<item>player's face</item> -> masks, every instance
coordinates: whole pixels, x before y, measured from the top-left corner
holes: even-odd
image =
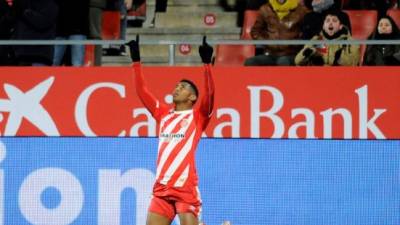
[[[383,18],[379,21],[378,28],[378,32],[381,34],[391,34],[392,32],[392,26],[389,20],[390,19],[384,18]]]
[[[194,101],[195,100],[195,96],[193,93],[189,84],[185,82],[179,82],[176,86],[172,94],[173,94],[173,101],[174,103],[178,103],[190,101]]]
[[[337,33],[337,32],[343,28],[343,26],[340,21],[338,17],[333,15],[327,15],[324,21],[323,28],[324,31],[330,36],[332,36]]]

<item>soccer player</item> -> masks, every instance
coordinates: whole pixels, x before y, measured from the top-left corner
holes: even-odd
[[[214,85],[211,73],[211,59],[213,52],[213,48],[206,43],[206,37],[203,38],[203,44],[200,46],[199,51],[204,67],[204,92],[202,98],[196,106],[195,104],[200,96],[197,88],[194,83],[188,80],[181,80],[176,86],[173,92],[173,108],[156,99],[148,90],[144,82],[144,78],[140,61],[139,42],[139,38],[137,35],[136,40],[131,40],[128,44],[132,58],[135,77],[135,85],[138,96],[144,105],[156,120],[159,126],[159,139],[157,163],[156,180],[153,189],[153,194],[148,211],[147,221],[147,225],[169,225],[177,214],[180,220],[180,225],[198,225],[202,202],[201,201],[198,189],[198,178],[195,165],[195,152],[203,131],[204,131],[210,119],[213,110],[214,94]]]

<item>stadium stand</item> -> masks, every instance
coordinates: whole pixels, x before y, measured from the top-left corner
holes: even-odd
[[[349,16],[352,28],[352,37],[355,39],[363,40],[367,40],[369,36],[374,30],[376,26],[377,22],[377,14],[378,14],[376,10],[344,10]],[[363,65],[364,52],[365,54],[366,46],[361,44],[360,49],[360,58],[359,65]]]
[[[255,55],[255,45],[217,45],[216,49],[215,62],[214,62],[216,66],[238,66],[243,65],[245,60],[250,57]],[[256,20],[258,14],[258,10],[246,10],[244,14],[244,18],[241,35],[241,40],[251,40],[250,31]]]
[[[102,33],[102,38],[105,40],[118,40],[120,35],[120,12],[118,11],[104,11],[103,13],[103,17],[102,28],[103,26]]]
[[[389,9],[387,12],[388,15],[392,17],[398,26],[400,27],[400,9]]]
[[[105,40],[118,40],[120,35],[120,12],[118,11],[104,11],[103,13],[102,26],[102,39]],[[87,45],[85,48],[85,54],[84,65],[87,66],[93,66],[94,64],[94,46],[92,45]]]
[[[255,55],[255,46],[253,45],[218,45],[216,49],[216,53],[214,65],[217,66],[243,66],[245,60],[250,57]]]
[[[127,39],[133,39],[138,33],[143,40],[148,40],[155,41],[160,39],[174,41],[200,41],[203,35],[207,35],[209,41],[216,40],[240,40],[241,28],[237,26],[236,21],[238,16],[238,12],[225,12],[223,8],[219,5],[219,0],[194,0],[190,1],[184,0],[168,0],[167,12],[163,13],[156,13],[154,27],[148,27],[147,23],[151,15],[147,15],[154,7],[154,1],[146,0],[146,20],[142,28],[129,27],[127,31]],[[168,65],[169,49],[169,45],[141,45],[141,54],[143,62],[147,65]],[[197,50],[197,46],[187,45],[178,45],[175,49],[175,61],[176,65],[200,65],[201,63]],[[105,56],[103,59],[103,65],[127,65],[131,63],[128,56]]]
[[[141,5],[136,8],[129,11],[128,14],[128,20],[140,20],[144,21],[146,20],[146,16],[147,12],[146,9],[147,9],[146,5],[146,1],[141,4]]]
[[[250,34],[252,26],[253,26],[256,20],[258,15],[258,11],[256,10],[246,10],[245,14],[244,15],[244,20],[243,24],[242,29],[241,39],[246,40],[250,40],[252,39]]]
[[[367,39],[369,35],[373,32],[376,26],[377,20],[377,11],[373,10],[344,10],[349,16],[351,22],[352,30],[352,37],[355,39],[359,39],[363,40]]]
[[[244,14],[244,19],[242,27],[237,27],[235,23],[238,15],[236,12],[224,12],[224,10],[219,4],[219,0],[209,0],[205,1],[197,0],[190,1],[178,0],[172,0],[168,1],[167,13],[156,13],[154,27],[149,27],[148,22],[154,16],[149,14],[150,10],[154,14],[155,2],[151,0],[147,0],[147,2],[129,13],[129,19],[141,19],[146,21],[141,28],[128,28],[127,35],[127,39],[132,39],[137,33],[145,40],[159,40],[161,36],[163,40],[180,41],[199,41],[203,35],[207,35],[210,40],[250,40],[250,30],[256,19],[258,12],[257,10],[246,10]],[[244,60],[254,54],[255,50],[254,46],[224,45],[226,46],[218,45],[215,52],[215,66],[239,65],[243,65]],[[353,38],[363,40],[367,39],[370,34],[375,28],[378,13],[374,10],[352,10],[346,9],[351,21],[353,32]],[[142,45],[141,48],[143,62],[148,65],[167,65],[169,56],[168,45]],[[196,65],[200,64],[200,60],[197,55],[197,46],[185,45],[175,47],[175,61],[176,65]],[[118,31],[119,27],[116,12],[107,12],[105,16],[107,22],[104,26],[103,39],[118,39]],[[105,56],[103,59],[104,65],[126,65],[130,64],[129,57],[123,56]],[[399,10],[392,9],[387,12],[392,16],[399,25],[400,23],[400,15]],[[87,47],[88,53],[86,57],[86,65],[90,65],[91,46]],[[345,9],[350,0],[342,0],[342,5]],[[361,46],[362,54],[365,50],[365,46]]]

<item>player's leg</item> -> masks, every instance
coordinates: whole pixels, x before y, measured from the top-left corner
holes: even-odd
[[[160,215],[156,213],[149,212],[147,216],[147,220],[146,224],[149,225],[170,225],[172,221],[168,218],[162,215]]]
[[[153,196],[153,197],[150,204],[148,212],[147,220],[146,224],[149,225],[170,225],[175,216],[176,212],[175,211],[174,204],[164,199],[156,197]]]
[[[200,193],[198,187],[195,187],[189,191],[185,192],[181,192],[179,196],[179,200],[175,202],[175,210],[179,217],[181,225],[198,225],[201,217],[202,207],[201,198]]]
[[[199,217],[201,213],[201,203],[202,202],[199,201],[195,202],[191,203],[193,204],[189,204],[185,202],[176,202],[175,205],[176,211],[179,217],[181,225],[198,225],[199,223]]]
[[[178,216],[179,214],[180,224],[183,225],[198,225],[199,223],[199,221],[197,217],[192,213],[179,213]]]

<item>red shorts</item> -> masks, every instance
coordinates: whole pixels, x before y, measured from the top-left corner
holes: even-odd
[[[200,219],[201,211],[201,202],[200,195],[199,191],[197,187],[186,189],[170,187],[157,183],[154,187],[153,194],[148,211],[164,216],[168,218],[172,221],[177,214],[182,213],[192,213],[195,217]]]

